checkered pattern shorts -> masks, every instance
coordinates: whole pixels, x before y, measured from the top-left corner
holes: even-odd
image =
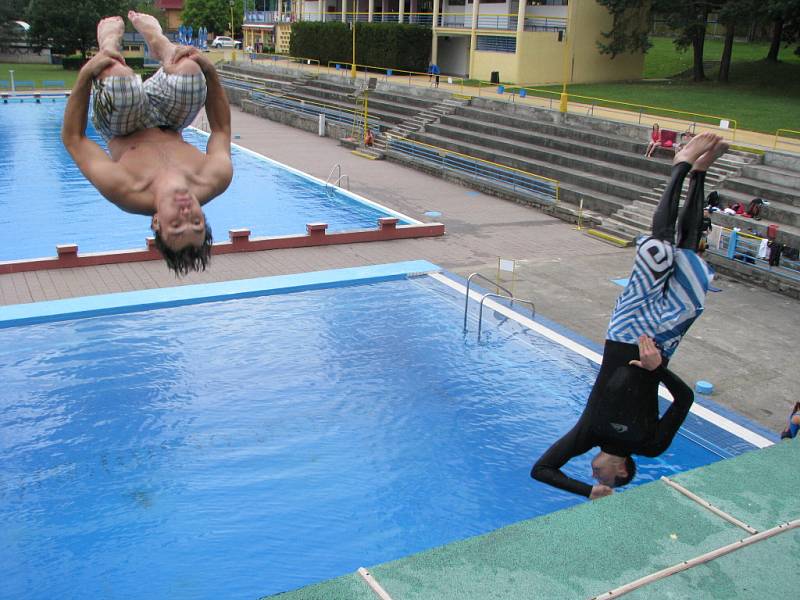
[[[207,89],[203,73],[189,74],[167,74],[161,69],[143,83],[140,75],[125,77],[114,76],[93,80],[92,122],[95,128],[106,141],[114,137],[127,135],[143,129],[161,127],[180,131],[191,123],[205,102]]]

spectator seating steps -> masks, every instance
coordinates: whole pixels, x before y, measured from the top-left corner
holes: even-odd
[[[784,168],[775,167],[764,165],[748,165],[743,168],[741,176],[748,179],[766,182],[773,185],[796,190],[800,190],[800,171],[795,171]]]
[[[632,198],[641,192],[641,188],[609,179],[588,174],[573,169],[555,168],[548,162],[530,159],[504,151],[490,150],[482,146],[423,132],[411,134],[410,139],[418,141],[484,160],[504,165],[538,175],[558,180],[560,184],[562,201],[577,205],[583,197],[585,208],[608,214],[626,205],[626,201],[619,198],[622,194]]]
[[[543,147],[522,141],[512,140],[507,137],[456,129],[438,124],[427,125],[424,131],[444,137],[450,137],[489,149],[505,151],[548,163],[554,168],[564,167],[576,170],[587,174],[591,173],[599,176],[612,178],[616,181],[630,183],[641,187],[640,194],[658,183],[663,177],[647,171],[621,167],[615,162],[607,162]],[[566,180],[566,177],[554,177],[560,180]]]
[[[625,168],[634,169],[653,176],[663,177],[669,174],[670,166],[659,161],[654,161],[644,158],[641,154],[618,149],[610,148],[602,143],[581,141],[574,140],[559,134],[541,133],[537,131],[523,130],[491,123],[465,118],[456,114],[441,118],[441,124],[459,130],[504,137],[509,140],[514,140],[578,156],[587,157],[614,164],[619,168]]]
[[[619,135],[573,125],[566,125],[555,123],[545,119],[537,120],[538,113],[532,111],[530,115],[523,116],[507,114],[499,111],[470,107],[457,109],[454,114],[470,120],[490,123],[520,130],[545,134],[604,146],[608,148],[643,154],[644,148],[641,142]],[[501,103],[501,107],[506,106]]]
[[[748,197],[748,202],[754,198],[760,197],[771,202],[776,201],[800,207],[800,188],[789,188],[762,180],[752,179],[740,176],[726,179],[723,189],[727,191],[737,192]]]

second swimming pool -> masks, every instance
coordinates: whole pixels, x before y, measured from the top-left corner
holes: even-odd
[[[484,340],[476,342],[474,304],[466,336],[462,331],[464,297],[456,283],[438,274],[414,275],[436,266],[419,262],[102,296],[0,309],[0,432],[0,561],[4,566],[1,597],[253,598],[303,586],[569,506],[584,500],[530,480],[530,465],[579,416],[598,368],[585,351],[541,325],[511,318],[500,309],[484,312]],[[656,459],[641,459],[637,483],[709,463],[754,446],[692,414],[669,451]],[[588,455],[568,464],[569,473],[587,479],[590,471]]]

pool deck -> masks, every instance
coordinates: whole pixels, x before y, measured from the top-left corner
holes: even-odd
[[[722,518],[659,480],[606,498],[498,529],[492,532],[379,565],[363,565],[392,600],[500,600],[530,598],[586,599],[618,597],[605,594],[648,576],[732,544],[741,546],[728,554],[653,581],[626,594],[631,598],[668,598],[741,599],[788,598],[797,595],[797,566],[800,562],[800,503],[797,499],[795,468],[800,458],[800,440],[793,440],[674,476],[672,480],[754,530],[748,531]],[[358,573],[352,573],[321,583],[269,597],[275,600],[377,600],[377,596]],[[769,530],[794,521],[795,529],[785,526],[774,535],[759,541]],[[735,544],[755,536],[753,543]]]
[[[621,288],[611,280],[628,277],[633,250],[616,248],[584,235],[572,226],[538,211],[465,188],[387,161],[368,161],[353,155],[335,141],[242,113],[233,108],[234,142],[325,180],[333,165],[341,164],[354,192],[422,221],[440,221],[446,225],[445,237],[278,250],[216,256],[209,271],[176,280],[160,261],[120,264],[0,275],[0,304],[11,304],[158,287],[285,274],[424,258],[462,276],[477,271],[494,280],[498,257],[518,260],[515,295],[535,299],[538,312],[597,344],[602,344],[610,313]],[[716,284],[724,291],[710,294],[705,313],[691,329],[671,365],[689,383],[703,379],[715,384],[714,401],[733,409],[771,429],[780,430],[800,387],[800,373],[795,360],[800,332],[799,301],[720,276]],[[443,214],[431,220],[423,213],[433,210]]]

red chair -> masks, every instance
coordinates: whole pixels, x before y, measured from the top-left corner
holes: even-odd
[[[673,149],[677,141],[677,132],[671,130],[661,129],[661,146],[669,149]]]

